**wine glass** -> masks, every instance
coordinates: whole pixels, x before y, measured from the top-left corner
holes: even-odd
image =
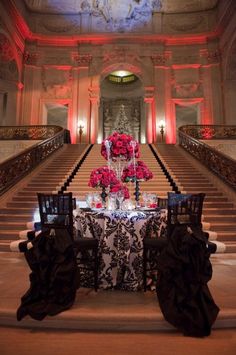
[[[118,207],[119,210],[122,210],[122,203],[124,199],[124,192],[120,190],[117,192]]]

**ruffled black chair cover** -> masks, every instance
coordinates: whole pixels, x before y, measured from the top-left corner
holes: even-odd
[[[76,291],[79,286],[79,270],[77,266],[73,243],[70,236],[66,230],[56,230],[54,235],[50,235],[50,231],[40,233],[35,239],[30,242],[25,242],[25,257],[32,271],[30,275],[30,288],[22,298],[20,306],[17,311],[17,321],[28,315],[37,320],[41,320],[48,315],[53,316],[69,308],[73,305],[76,295]],[[30,243],[32,243],[32,248],[28,249]]]
[[[212,297],[208,287],[207,282],[212,278],[212,267],[209,259],[211,250],[207,247],[207,234],[196,228],[190,233],[187,226],[176,226],[170,238],[166,247],[158,258],[158,268],[157,295],[161,310],[166,320],[186,335],[191,336],[201,337],[210,335],[212,325],[216,320],[219,310]]]

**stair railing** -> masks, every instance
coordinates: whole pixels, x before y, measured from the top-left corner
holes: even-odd
[[[41,141],[19,153],[1,163],[0,164],[0,196],[30,172],[50,155],[59,148],[63,146],[66,130],[58,126],[2,126],[0,129],[0,140],[41,140]]]
[[[228,156],[214,148],[208,145],[200,140],[216,140],[221,139],[225,140],[229,139],[234,140],[236,145],[236,126],[210,125],[187,125],[179,128],[178,132],[179,134],[179,145],[181,146],[209,169],[222,179],[233,188],[236,189],[236,160]]]

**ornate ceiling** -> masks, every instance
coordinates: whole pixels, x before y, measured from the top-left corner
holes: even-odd
[[[32,33],[46,35],[61,35],[65,36],[97,33],[126,33],[130,32],[143,33],[167,34],[206,33],[214,30],[216,15],[216,8],[219,0],[10,0],[22,15]]]
[[[30,11],[40,13],[77,14],[90,11],[96,16],[102,12],[105,16],[122,17],[132,16],[134,12],[140,10],[141,8],[146,10],[151,9],[152,11],[166,13],[182,13],[199,11],[203,11],[215,8],[219,0],[65,0],[23,0]]]

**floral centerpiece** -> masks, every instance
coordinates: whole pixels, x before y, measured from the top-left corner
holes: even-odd
[[[152,173],[143,161],[139,160],[135,163],[133,163],[129,164],[125,169],[124,167],[123,173],[121,179],[123,182],[127,182],[132,181],[130,182],[141,181],[147,181],[153,178],[153,174]]]
[[[90,179],[88,185],[89,186],[94,188],[97,187],[106,188],[109,186],[115,185],[119,182],[114,171],[112,170],[107,166],[103,166],[93,170],[90,175]]]
[[[123,160],[128,161],[134,158],[139,158],[140,155],[139,146],[138,142],[134,141],[133,136],[122,133],[115,132],[111,135],[108,138],[102,142],[101,149],[101,153],[103,157],[107,160],[112,159],[110,160],[115,161],[119,159]]]
[[[89,181],[88,186],[95,188],[99,187],[103,189],[102,190],[101,196],[103,201],[104,204],[107,196],[106,189],[107,188],[117,184],[119,181],[116,176],[115,172],[108,167],[109,166],[103,166],[96,169],[95,169],[91,172]]]
[[[139,196],[140,198],[139,183],[141,181],[147,181],[153,178],[153,174],[152,173],[143,161],[139,160],[138,161],[131,163],[126,167],[124,169],[122,174],[121,179],[123,182],[127,182],[132,181],[130,182],[135,182],[135,194],[134,192],[137,208],[139,205]]]

